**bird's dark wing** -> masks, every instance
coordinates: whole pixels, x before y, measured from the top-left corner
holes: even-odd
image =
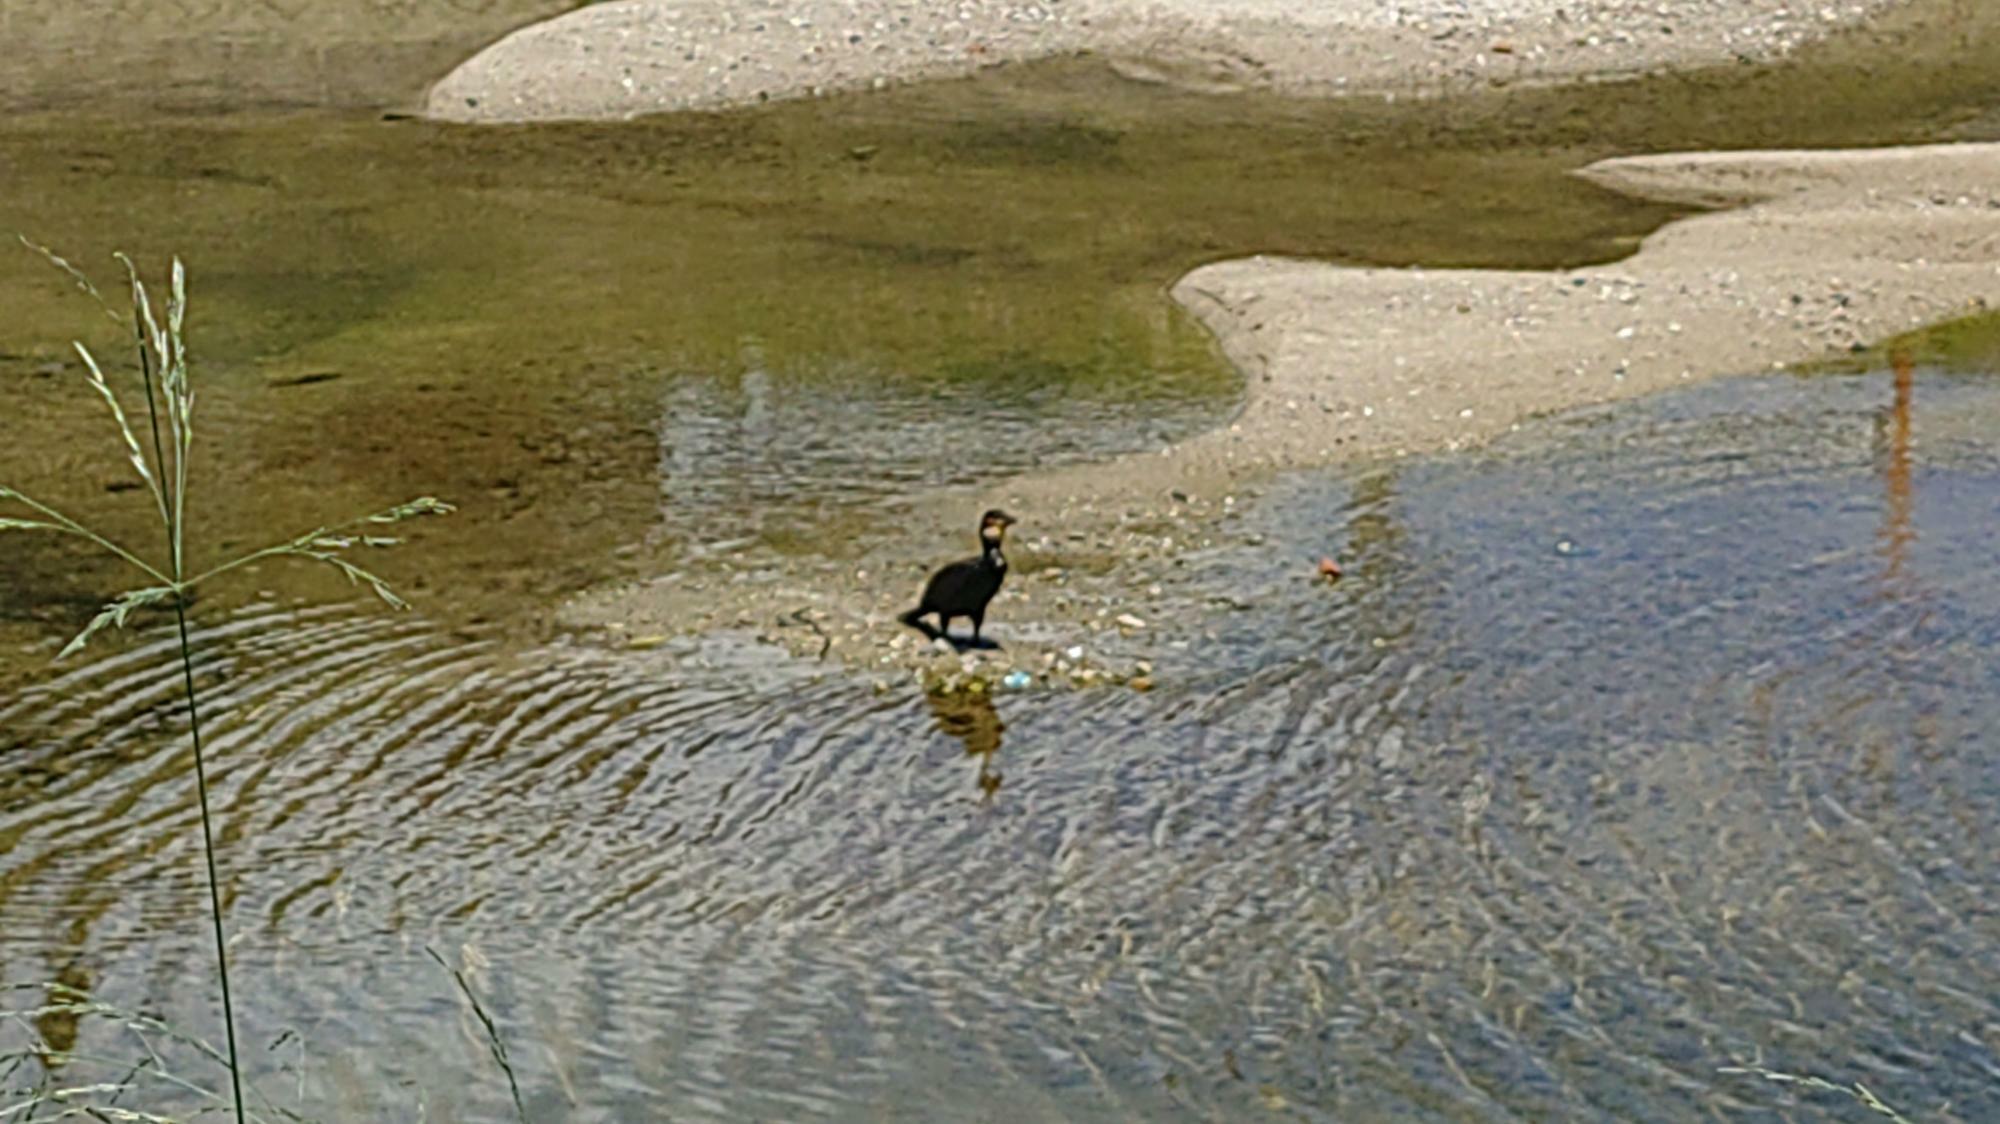
[[[922,604],[933,607],[956,607],[968,585],[979,577],[983,568],[982,559],[973,558],[950,563],[937,570],[927,582],[922,597]]]

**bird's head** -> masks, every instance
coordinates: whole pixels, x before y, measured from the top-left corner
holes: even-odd
[[[1012,516],[998,509],[987,510],[982,517],[980,528],[980,536],[984,542],[997,545],[1004,539],[1006,528],[1016,522]]]

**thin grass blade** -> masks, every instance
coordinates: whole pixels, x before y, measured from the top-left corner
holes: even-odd
[[[131,613],[139,608],[160,603],[175,595],[177,590],[167,585],[128,591],[106,605],[89,623],[58,655],[59,660],[70,656],[84,647],[93,636],[107,628],[124,628]]]
[[[382,512],[367,517],[368,522],[379,524],[388,524],[422,516],[448,514],[457,510],[457,506],[430,496],[422,496]]]
[[[159,482],[150,468],[125,412],[94,357],[81,341],[73,341],[74,348],[84,361],[87,371],[86,379],[108,405],[127,447],[129,460],[156,500],[163,522],[167,516],[165,499]]]
[[[47,247],[34,242],[21,233],[15,236],[28,249],[38,254],[69,277],[81,290],[91,297],[110,320],[122,328],[126,324],[118,312],[114,310],[86,275],[71,263]]]
[[[152,346],[156,355],[164,358],[168,353],[166,338],[160,328],[153,311],[150,299],[133,261],[120,251],[113,255],[127,270],[134,310],[142,324],[147,342]]]
[[[463,973],[449,964],[433,947],[425,945],[425,952],[452,976],[486,1033],[489,1051],[497,1064],[506,1076],[517,1114],[523,1124],[527,1124],[528,1118],[515,1071],[511,1063],[505,1043],[499,1033],[497,1025],[485,1010]]]
[[[167,307],[167,323],[159,357],[161,364],[161,385],[167,401],[176,452],[176,496],[184,496],[186,488],[186,471],[194,435],[192,420],[194,398],[188,372],[183,328],[187,303],[185,266],[177,256],[173,261],[170,294]]]
[[[407,601],[396,594],[384,579],[327,551],[304,548],[287,548],[279,553],[291,554],[322,562],[335,568],[348,578],[351,584],[368,586],[373,593],[389,607],[398,611],[407,611],[411,606]]]

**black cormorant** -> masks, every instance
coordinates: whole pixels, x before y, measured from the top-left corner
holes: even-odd
[[[902,622],[932,637],[950,640],[949,629],[953,618],[966,617],[973,623],[972,642],[978,645],[986,607],[1001,586],[1008,565],[1001,548],[1006,530],[1016,519],[995,508],[984,513],[978,530],[983,552],[977,557],[951,563],[934,572],[925,586],[918,606],[900,617]],[[920,619],[928,614],[936,614],[940,623],[935,631]]]

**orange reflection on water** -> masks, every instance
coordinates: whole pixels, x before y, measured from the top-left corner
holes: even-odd
[[[1903,580],[1909,546],[1917,536],[1913,523],[1912,442],[1913,362],[1907,353],[1899,352],[1892,357],[1894,376],[1894,401],[1888,418],[1887,449],[1883,464],[1885,490],[1884,523],[1880,536],[1884,561],[1881,581],[1885,595],[1892,595]]]

